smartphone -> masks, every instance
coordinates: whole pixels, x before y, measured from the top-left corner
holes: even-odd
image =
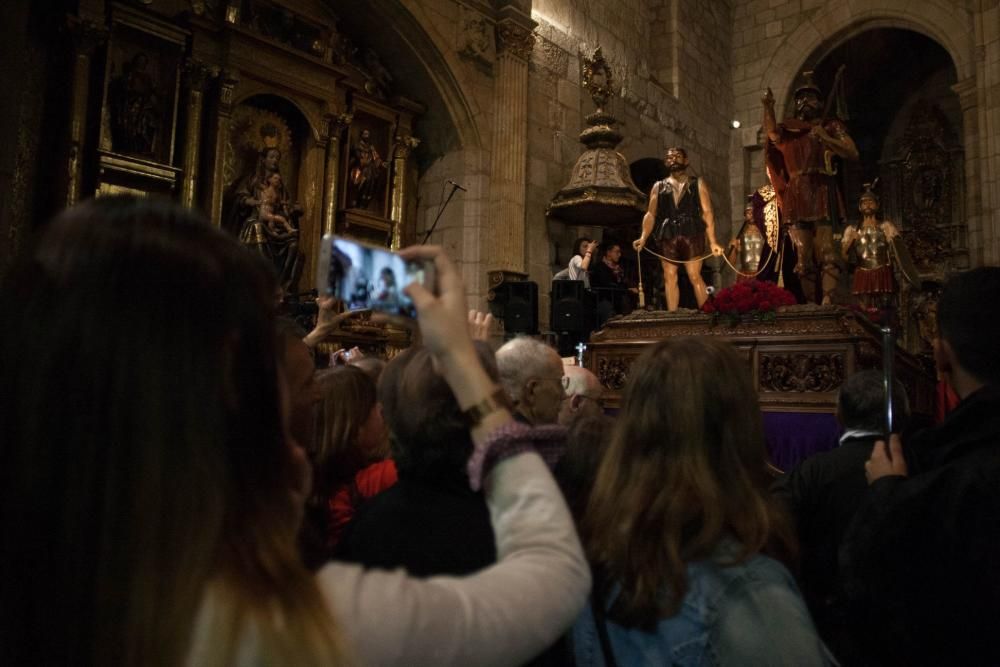
[[[414,305],[403,289],[412,283],[416,282],[435,292],[435,275],[433,261],[407,261],[389,250],[328,234],[322,238],[317,269],[317,289],[320,294],[333,296],[343,301],[349,310],[368,309],[393,315],[416,317]]]

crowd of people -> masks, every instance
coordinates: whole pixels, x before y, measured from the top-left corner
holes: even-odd
[[[742,665],[995,664],[1000,650],[991,632],[1000,599],[1000,393],[1000,320],[987,306],[1000,298],[1000,268],[982,268],[954,276],[940,297],[937,369],[963,401],[932,430],[882,437],[882,379],[878,373],[858,372],[841,387],[837,413],[845,429],[840,446],[775,478],[749,368],[733,346],[715,339],[670,339],[648,347],[634,363],[617,415],[605,414],[600,381],[533,337],[514,338],[495,350],[486,342],[489,319],[468,311],[460,274],[439,247],[404,249],[403,258],[434,261],[439,282],[434,293],[415,283],[404,289],[417,309],[421,343],[386,362],[356,355],[317,373],[312,348],[343,319],[323,300],[316,330],[308,333],[275,315],[275,269],[194,213],[164,200],[109,196],[77,205],[53,221],[0,284],[0,375],[10,390],[0,406],[1,469],[0,662],[4,664],[379,665]],[[896,414],[907,414],[907,394],[899,387]]]

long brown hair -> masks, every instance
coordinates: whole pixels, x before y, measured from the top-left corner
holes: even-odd
[[[632,363],[632,371],[609,449],[601,464],[582,525],[585,546],[605,595],[613,584],[622,588],[610,614],[622,624],[647,628],[676,613],[687,591],[686,563],[711,557],[720,541],[730,536],[741,546],[734,563],[743,561],[774,541],[784,555],[791,552],[793,540],[787,518],[769,498],[766,454],[760,413],[747,366],[730,344],[710,339],[678,339],[657,344]]]
[[[310,454],[314,469],[313,500],[325,504],[334,485],[350,481],[361,468],[374,459],[383,458],[388,452],[388,442],[379,450],[372,452],[363,450],[359,447],[358,438],[361,429],[377,405],[375,382],[362,369],[352,366],[340,366],[320,372],[315,379],[323,396],[317,412],[316,443],[314,450]]]
[[[314,581],[298,560],[295,539],[296,508],[290,490],[295,470],[280,413],[271,300],[276,282],[264,263],[194,213],[165,200],[109,196],[77,206],[53,222],[38,245],[4,281],[0,302],[6,321],[0,332],[0,376],[17,391],[0,403],[0,435],[4,463],[0,468],[0,577],[4,582],[0,619],[5,664],[182,664],[196,652],[199,664],[233,663],[240,639],[250,632],[263,662],[279,664],[331,663],[346,653]]]

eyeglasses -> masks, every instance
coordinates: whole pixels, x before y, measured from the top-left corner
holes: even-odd
[[[566,390],[569,386],[570,378],[564,375],[558,378],[552,377],[537,377],[531,378],[531,380],[542,381],[548,381],[559,382],[563,390]]]

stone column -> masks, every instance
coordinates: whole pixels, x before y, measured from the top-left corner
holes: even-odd
[[[491,176],[488,226],[486,232],[485,258],[491,274],[491,283],[496,281],[492,274],[499,272],[525,275],[525,218],[527,139],[528,63],[535,40],[532,30],[535,24],[525,14],[507,10],[497,24],[497,56],[494,102],[494,130],[491,146]]]
[[[211,190],[206,201],[206,206],[212,222],[217,226],[222,225],[223,190],[224,184],[225,150],[226,145],[229,140],[230,124],[235,88],[238,83],[238,79],[234,72],[222,71],[218,75],[218,97],[213,121],[214,131],[214,138],[213,145],[214,153],[212,163],[213,168]]]
[[[405,213],[409,197],[407,182],[407,161],[413,149],[419,145],[420,140],[407,134],[406,136],[396,136],[393,154],[393,176],[391,210],[390,216],[392,223],[391,250],[396,251],[400,249],[402,242],[402,232]]]
[[[190,59],[185,62],[185,84],[188,98],[186,120],[186,133],[184,145],[183,176],[181,191],[181,201],[184,206],[193,207],[197,204],[197,187],[199,175],[201,132],[203,108],[204,87],[210,71],[203,63]]]
[[[964,220],[967,231],[966,239],[970,257],[975,265],[981,264],[983,257],[982,201],[983,197],[979,175],[980,171],[980,134],[979,129],[978,94],[975,77],[970,77],[951,86],[959,98],[962,114],[964,154],[965,212]]]
[[[80,200],[82,183],[82,160],[87,122],[88,94],[90,82],[91,57],[96,46],[107,39],[108,33],[105,28],[91,21],[71,17],[69,27],[73,40],[73,74],[70,95],[70,118],[66,163],[67,174],[65,206],[71,206]]]
[[[350,125],[353,118],[351,114],[331,114],[325,117],[328,122],[324,185],[322,226],[324,234],[333,234],[335,230],[337,205],[340,155],[340,139],[344,128]]]

